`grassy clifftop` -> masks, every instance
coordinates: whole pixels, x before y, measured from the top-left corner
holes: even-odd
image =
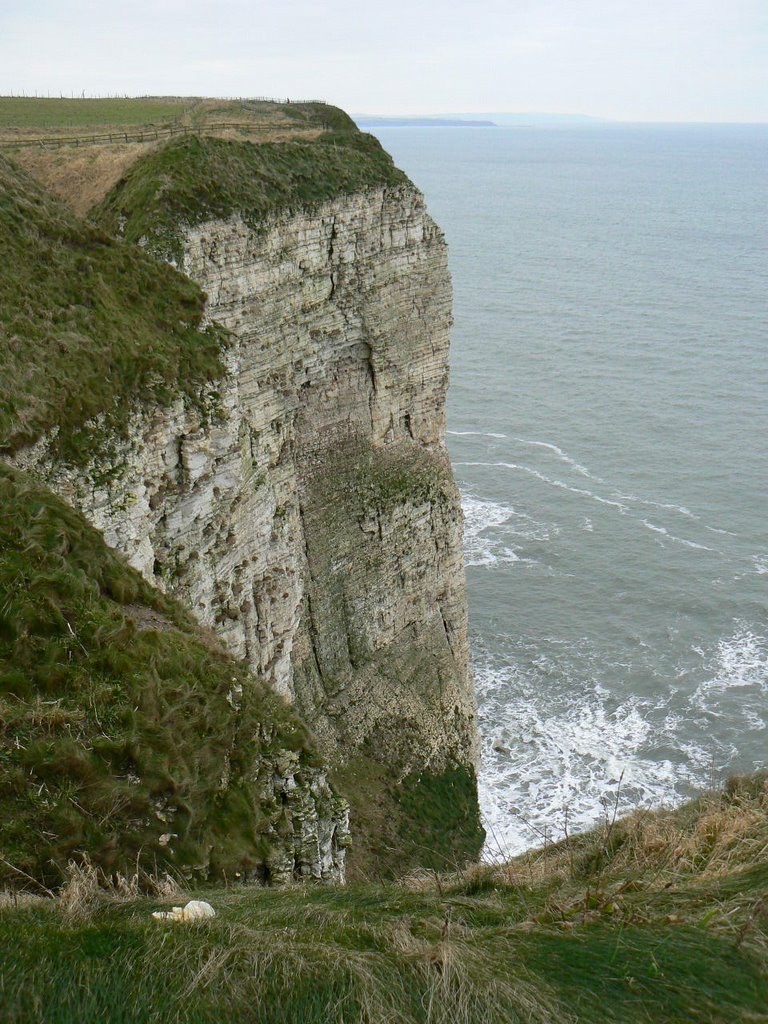
[[[219,327],[200,329],[205,297],[198,287],[168,266],[159,264],[139,249],[118,242],[93,225],[82,222],[67,207],[10,162],[0,156],[0,456],[39,437],[44,431],[57,427],[62,453],[72,458],[91,443],[90,432],[81,430],[88,419],[106,412],[117,426],[136,400],[165,402],[180,393],[195,401],[201,385],[221,374],[220,352],[226,336]]]
[[[345,112],[334,106],[318,101],[291,101],[248,99],[231,100],[196,97],[70,98],[5,97],[0,97],[0,141],[10,142],[48,135],[79,137],[91,132],[128,127],[161,126],[171,123],[197,128],[224,121],[247,127],[289,126],[294,128],[347,130],[355,128],[354,122]]]
[[[165,866],[219,880],[268,867],[274,845],[285,839],[285,808],[263,796],[284,752],[297,754],[300,770],[317,764],[305,730],[282,700],[256,683],[173,602],[163,597],[106,547],[99,533],[56,497],[0,463],[0,878],[17,883],[26,875],[56,883],[69,859],[85,853],[106,871]]]
[[[265,219],[278,210],[298,211],[337,196],[376,186],[402,184],[409,181],[375,139],[356,130],[328,131],[311,141],[294,140],[256,144],[197,135],[176,140],[136,161],[92,215],[110,233],[120,233],[130,242],[140,242],[157,257],[180,262],[183,229],[209,219],[224,218],[239,212],[251,227],[258,229]]]
[[[277,209],[299,210],[343,193],[380,185],[396,185],[407,181],[375,139],[346,126],[345,115],[319,103],[320,113],[343,130],[325,130],[317,138],[255,144],[196,135],[180,138],[140,155],[86,223],[11,161],[0,158],[0,456],[34,440],[49,429],[58,428],[58,443],[63,456],[77,461],[89,452],[95,439],[83,425],[103,413],[118,430],[136,401],[165,403],[180,394],[193,403],[199,401],[201,389],[223,372],[220,357],[227,334],[214,325],[201,329],[205,297],[199,288],[164,262],[180,259],[183,227],[238,212],[255,228]],[[321,115],[297,106],[293,115],[310,122]],[[115,240],[116,233],[144,247]]]
[[[0,994],[8,1023],[37,1019],[64,1024],[150,1020],[163,1024],[215,1024],[259,1021],[267,1024],[593,1024],[764,1024],[768,1019],[768,780],[736,780],[724,794],[713,794],[675,812],[641,813],[497,867],[475,867],[451,876],[416,874],[393,885],[324,889],[202,891],[219,913],[213,920],[191,925],[162,925],[149,916],[163,901],[127,899],[88,891],[76,877],[60,902],[8,899],[0,915]]]

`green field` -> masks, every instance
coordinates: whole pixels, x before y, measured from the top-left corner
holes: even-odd
[[[141,1021],[176,1024],[521,1024],[757,1024],[768,1021],[768,861],[768,789],[765,778],[734,783],[727,794],[715,795],[673,813],[635,816],[498,868],[471,868],[452,877],[423,873],[397,884],[278,890],[238,888],[204,890],[194,895],[209,900],[218,912],[214,920],[176,925],[152,920],[151,911],[188,898],[127,897],[94,889],[81,871],[57,901],[37,900],[0,910],[0,996],[6,1024],[39,1021],[48,1024],[118,1024]]]
[[[190,97],[98,98],[66,98],[0,97],[0,138],[67,136],[86,138],[110,128],[157,126],[179,123],[200,128],[212,123],[235,123],[263,128],[278,125],[299,130],[310,128],[345,130],[354,129],[354,124],[342,110],[319,101],[286,102],[257,99],[232,100]]]

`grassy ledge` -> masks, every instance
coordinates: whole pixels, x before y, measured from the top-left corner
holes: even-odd
[[[175,603],[160,595],[105,545],[100,535],[68,506],[18,473],[0,466],[0,859],[0,879],[17,883],[26,875],[51,885],[60,880],[69,860],[85,854],[105,872],[167,868],[183,875],[219,879],[248,876],[269,868],[274,848],[285,844],[286,808],[266,795],[278,763],[288,757],[300,776],[318,763],[306,730],[277,695],[256,683]]]
[[[187,897],[137,899],[121,890],[88,892],[77,875],[59,901],[7,897],[0,913],[0,998],[8,1024],[37,1020],[60,1024],[149,1021],[171,1024],[246,1024],[662,1024],[764,1024],[768,1018],[768,861],[768,784],[762,778],[735,781],[725,793],[712,795],[677,811],[637,815],[498,866],[475,867],[447,876],[424,871],[392,884],[325,888],[200,890],[216,909],[217,917],[197,924],[171,925],[152,920],[151,912]]]
[[[174,141],[138,160],[91,215],[111,234],[121,233],[128,241],[142,244],[155,256],[181,265],[183,229],[210,219],[226,218],[238,212],[250,226],[258,231],[265,219],[279,210],[299,211],[344,194],[375,187],[405,185],[408,180],[373,136],[350,130],[327,131],[311,142],[296,140],[258,144],[212,138],[198,135]]]
[[[38,438],[46,431],[56,429],[59,452],[71,461],[84,458],[94,445],[93,431],[82,428],[98,414],[106,414],[112,427],[120,429],[137,401],[166,403],[181,395],[196,403],[202,385],[222,374],[220,354],[228,336],[218,327],[201,328],[205,297],[198,287],[166,265],[160,265],[140,250],[109,238],[100,228],[79,221],[69,209],[11,163],[0,157],[0,438],[0,456]]]

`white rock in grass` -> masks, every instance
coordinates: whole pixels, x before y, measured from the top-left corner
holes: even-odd
[[[159,911],[152,914],[153,918],[159,920],[182,921],[190,921],[213,917],[216,913],[213,907],[206,901],[193,900],[187,903],[186,907],[173,907],[171,911]]]

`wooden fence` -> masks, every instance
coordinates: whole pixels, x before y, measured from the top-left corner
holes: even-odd
[[[194,135],[212,131],[231,130],[252,134],[289,130],[291,134],[316,132],[320,126],[264,125],[250,125],[246,123],[221,122],[204,124],[197,127],[180,125],[147,125],[139,129],[113,130],[107,133],[76,137],[63,137],[30,138],[0,141],[0,148],[6,149],[38,146],[45,149],[51,148],[55,149],[65,146],[85,146],[89,145],[122,144],[133,142],[148,142],[179,135]]]

